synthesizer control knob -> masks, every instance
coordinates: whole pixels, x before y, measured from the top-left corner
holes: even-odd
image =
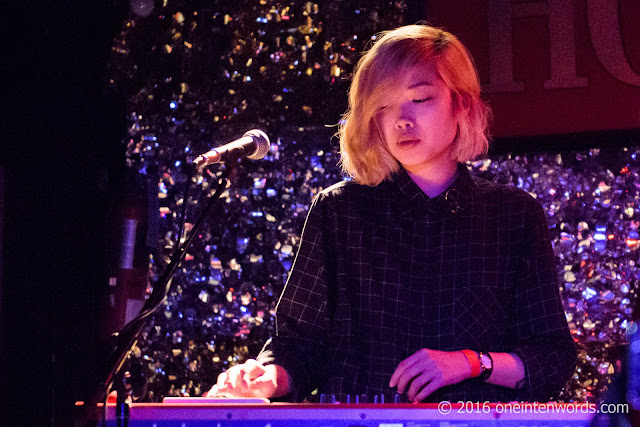
[[[328,394],[320,394],[320,403],[336,403],[336,396],[335,394],[331,394],[327,395]]]

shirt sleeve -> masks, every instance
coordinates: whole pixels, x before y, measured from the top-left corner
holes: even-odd
[[[560,297],[555,259],[550,241],[547,223],[543,209],[537,201],[531,200],[533,206],[525,206],[525,249],[522,261],[522,272],[515,289],[514,320],[509,326],[510,332],[509,336],[514,337],[511,352],[519,356],[524,365],[525,371],[524,384],[517,392],[519,399],[527,401],[547,401],[555,399],[573,373],[576,366],[576,346],[570,333]]]
[[[290,274],[276,308],[276,335],[267,342],[257,359],[262,363],[281,365],[288,373],[291,381],[292,391],[291,395],[285,396],[284,400],[300,401],[320,384],[323,378],[328,355],[325,342],[329,324],[328,303],[329,283],[335,283],[331,267],[332,253],[328,242],[330,233],[327,223],[329,220],[326,214],[326,203],[321,203],[326,194],[320,193],[314,200],[310,208],[303,230],[300,245]]]

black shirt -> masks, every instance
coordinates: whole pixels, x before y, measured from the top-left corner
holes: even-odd
[[[524,361],[525,386],[517,391],[471,379],[439,389],[424,401],[546,401],[557,395],[572,374],[576,363],[576,349],[569,331],[560,299],[555,262],[543,209],[535,199],[522,190],[472,177],[464,165],[459,165],[459,175],[453,184],[440,195],[430,198],[415,184],[404,170],[375,187],[362,186],[352,182],[341,182],[322,191],[313,201],[304,228],[298,254],[277,308],[277,333],[265,346],[257,360],[282,365],[292,378],[294,392],[290,399],[301,400],[317,387],[318,392],[340,396],[347,394],[392,394],[388,383],[399,362],[423,348],[447,351],[466,349],[478,351],[515,353]]]

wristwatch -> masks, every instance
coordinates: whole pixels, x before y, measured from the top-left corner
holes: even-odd
[[[477,352],[479,363],[480,361],[480,374],[477,379],[481,381],[485,381],[491,376],[493,369],[493,362],[492,358],[489,353]]]

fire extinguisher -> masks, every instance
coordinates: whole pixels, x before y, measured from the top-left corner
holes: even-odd
[[[111,335],[121,330],[123,326],[135,317],[140,311],[144,303],[147,290],[149,258],[146,242],[147,220],[147,209],[143,200],[137,197],[130,196],[119,202],[113,210],[114,218],[110,221],[113,226],[109,232],[112,250],[108,267],[108,299],[105,319],[103,325],[107,334]]]

